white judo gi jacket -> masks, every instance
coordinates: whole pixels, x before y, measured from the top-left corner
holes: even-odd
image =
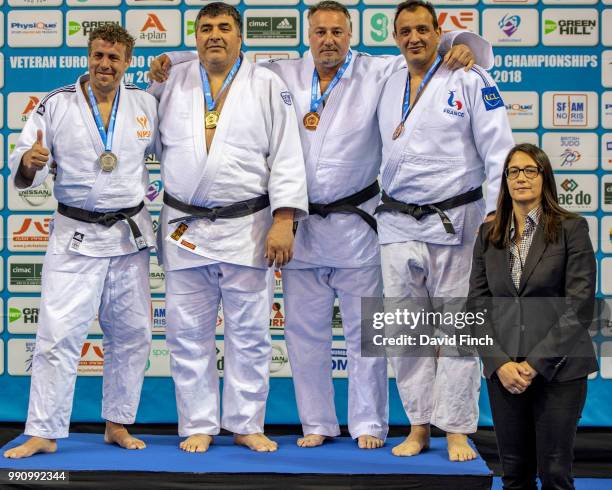
[[[316,131],[307,130],[302,123],[302,117],[310,111],[311,88],[314,66],[312,55],[309,50],[302,59],[265,61],[257,65],[268,68],[278,74],[291,92],[297,113],[306,169],[309,202],[326,204],[358,192],[374,182],[379,174],[382,147],[376,111],[381,91],[390,75],[406,65],[403,56],[375,56],[353,51],[353,59],[326,101],[324,108],[319,108],[321,119]],[[333,213],[324,218],[313,214],[299,224],[295,239],[293,259],[285,268],[337,267],[342,268],[366,267],[380,264],[380,254],[377,236],[364,220],[356,214]],[[445,53],[453,44],[464,43],[469,46],[478,61],[486,66],[492,66],[493,58],[490,44],[477,35],[464,31],[453,31],[442,36],[441,49]],[[173,66],[170,75],[187,61],[197,57],[197,52],[167,52]],[[369,214],[373,213],[379,198],[375,197],[358,206]]]
[[[384,87],[378,109],[380,131],[383,143],[383,155],[381,173],[382,188],[393,198],[406,203],[433,204],[477,188],[486,182],[486,212],[495,211],[501,180],[504,160],[514,143],[504,104],[491,77],[482,68],[475,66],[468,73],[463,70],[451,71],[442,65],[433,76],[405,122],[405,129],[398,139],[393,140],[392,136],[401,119],[403,98],[408,72],[407,68],[394,73]],[[427,215],[418,221],[411,216],[396,212],[385,212],[377,215],[380,243],[385,244],[415,240],[436,244],[456,245],[462,243],[466,206],[461,206],[445,211],[452,223],[456,234],[447,233],[438,214]]]
[[[268,267],[264,257],[266,236],[272,223],[272,214],[277,208],[296,208],[296,219],[302,218],[308,212],[305,172],[297,122],[292,97],[284,84],[276,75],[244,58],[242,64],[229,88],[209,152],[206,148],[204,119],[205,105],[198,59],[183,63],[172,68],[168,81],[161,84],[153,83],[149,90],[159,99],[162,174],[166,192],[184,203],[204,207],[222,206],[269,194],[270,208],[245,217],[218,220],[198,219],[189,221],[187,230],[176,240],[169,237],[179,224],[168,224],[169,220],[186,216],[183,212],[164,205],[161,220],[162,256],[166,270],[177,270],[220,262],[260,268]]]
[[[23,155],[36,140],[39,128],[43,133],[43,144],[50,152],[49,163],[57,162],[57,175],[54,186],[54,195],[57,201],[69,206],[101,212],[137,206],[143,200],[149,181],[144,161],[147,154],[156,152],[157,118],[157,102],[154,97],[133,85],[121,83],[112,150],[118,157],[118,166],[111,172],[102,172],[97,160],[104,147],[91,110],[81,87],[81,81],[88,79],[89,75],[83,75],[73,84],[62,87],[47,94],[31,114],[19,137],[9,163],[16,187],[25,188],[17,173]],[[66,217],[56,212],[47,250],[54,254],[73,253],[94,257],[107,257],[125,255],[139,251],[126,221],[121,221],[109,227],[93,223],[86,223]],[[151,217],[144,207],[133,219],[139,227],[149,247],[155,245]],[[50,172],[47,165],[37,172],[30,187],[36,187],[42,184]],[[82,233],[83,237],[78,249],[70,248],[75,232]]]

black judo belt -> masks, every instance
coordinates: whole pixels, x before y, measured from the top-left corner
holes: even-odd
[[[340,199],[327,204],[309,203],[309,214],[316,215],[326,218],[330,213],[350,213],[359,215],[377,234],[377,223],[374,217],[356,206],[360,205],[380,194],[380,188],[377,181],[375,182],[358,192],[349,196]]]
[[[483,197],[482,188],[480,187],[437,203],[420,205],[406,203],[397,200],[391,197],[383,190],[382,197],[382,204],[377,207],[374,213],[396,211],[412,216],[417,220],[421,219],[425,216],[437,213],[441,219],[446,232],[450,234],[455,234],[454,228],[449,218],[444,211],[474,202],[479,200]]]
[[[224,219],[244,217],[255,213],[266,208],[270,205],[269,196],[266,194],[248,200],[242,201],[225,206],[210,208],[196,206],[183,203],[166,192],[163,197],[163,202],[174,209],[187,213],[189,215],[171,220],[167,223],[171,224],[177,222],[203,218],[208,219],[213,222],[217,219]]]
[[[139,250],[147,249],[147,244],[137,224],[131,218],[139,213],[144,207],[144,202],[134,207],[121,209],[116,211],[105,212],[87,211],[87,210],[66,205],[62,203],[58,203],[58,212],[64,216],[83,222],[100,224],[109,228],[119,221],[125,220],[129,226],[133,237]]]

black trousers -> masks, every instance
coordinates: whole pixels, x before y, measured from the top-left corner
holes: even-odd
[[[571,474],[574,442],[577,426],[586,399],[587,383],[586,377],[574,380],[561,382],[548,382],[541,376],[537,376],[524,393],[518,395],[512,394],[505,389],[495,373],[487,382],[489,396],[497,442],[503,470],[503,490],[537,490],[536,475],[540,477],[543,490],[559,490],[574,489],[573,479]]]

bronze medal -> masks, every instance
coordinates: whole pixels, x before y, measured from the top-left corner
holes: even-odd
[[[318,112],[309,112],[304,116],[303,121],[304,127],[308,130],[309,130],[313,131],[317,129],[318,124],[320,120],[320,116]]]
[[[403,132],[404,128],[404,124],[403,122],[399,124],[395,130],[392,136],[392,139],[395,140],[400,137]]]
[[[111,152],[105,151],[100,155],[98,160],[101,168],[105,172],[111,172],[116,168],[118,161],[117,157]]]
[[[210,111],[212,112],[207,112],[205,116],[205,128],[208,129],[213,129],[217,127],[218,121],[220,117],[220,113],[217,111]]]

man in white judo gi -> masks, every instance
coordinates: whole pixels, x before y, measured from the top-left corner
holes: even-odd
[[[55,452],[57,439],[67,437],[78,365],[88,329],[97,312],[104,335],[103,401],[102,416],[106,421],[105,441],[130,449],[143,449],[144,442],[131,436],[123,426],[134,422],[151,341],[149,271],[149,248],[155,244],[151,219],[143,203],[148,177],[144,161],[146,155],[154,151],[157,127],[157,103],[154,97],[132,85],[123,84],[122,78],[130,63],[134,40],[122,27],[106,25],[90,33],[88,49],[88,74],[81,76],[76,83],[52,91],[43,99],[27,121],[10,159],[11,170],[17,189],[40,186],[49,174],[49,163],[58,164],[54,192],[58,201],[43,267],[41,308],[33,362],[28,416],[25,431],[31,438],[23,444],[4,453],[5,458],[23,458],[39,452]]]
[[[221,427],[233,432],[235,442],[257,451],[275,451],[277,446],[263,434],[265,408],[269,386],[271,343],[269,328],[273,281],[269,265],[284,266],[292,257],[294,220],[306,215],[308,208],[305,173],[297,120],[291,95],[280,78],[269,70],[251,63],[241,53],[241,18],[235,8],[223,3],[212,3],[201,9],[196,19],[198,59],[176,66],[165,83],[154,83],[149,90],[159,98],[160,134],[163,147],[162,169],[165,191],[162,215],[163,261],[166,273],[167,342],[171,352],[171,372],[175,382],[180,436],[188,437],[179,446],[189,452],[205,452]],[[215,332],[218,305],[221,299],[224,311],[224,362],[223,415],[221,419],[216,355]]]
[[[361,448],[382,447],[388,430],[387,385],[386,360],[361,357],[361,297],[382,295],[382,282],[376,224],[372,216],[379,194],[377,179],[381,155],[381,145],[375,109],[386,78],[405,63],[402,56],[371,56],[350,50],[351,22],[347,8],[335,1],[325,1],[308,8],[310,51],[301,60],[278,60],[262,64],[279,75],[291,91],[300,119],[300,135],[305,156],[311,217],[298,225],[293,260],[283,268],[283,284],[285,303],[285,333],[299,413],[304,435],[297,443],[302,447],[315,447],[340,433],[334,402],[331,349],[332,341],[331,321],[335,295],[339,298],[348,356],[349,391],[348,408],[348,430]],[[490,45],[471,33],[454,32],[446,36],[447,47],[456,39],[464,39],[485,62],[492,61]],[[165,79],[171,61],[175,66],[194,57],[190,52],[173,52],[151,64],[152,78]],[[449,65],[463,66],[470,64],[471,52],[464,47],[446,55]]]
[[[392,74],[383,90],[378,110],[383,149],[381,176],[384,203],[377,209],[385,297],[435,297],[454,298],[467,296],[472,250],[477,230],[486,215],[495,211],[504,158],[514,144],[504,105],[494,83],[486,72],[476,65],[469,71],[451,71],[441,64],[437,52],[441,34],[434,8],[427,2],[415,0],[398,5],[394,27],[394,38],[407,63],[407,68]],[[475,432],[478,419],[478,398],[480,383],[479,361],[476,357],[413,357],[391,357],[403,404],[411,424],[411,432],[407,439],[393,450],[394,454],[404,456],[417,454],[429,445],[430,423],[447,432],[449,458],[454,461],[473,459],[476,455],[469,445],[466,434]],[[486,204],[480,187],[487,181]]]

